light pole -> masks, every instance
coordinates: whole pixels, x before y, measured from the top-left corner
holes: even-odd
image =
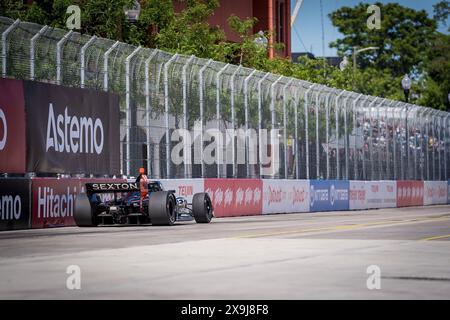
[[[357,66],[357,56],[359,53],[371,50],[377,50],[380,48],[378,47],[368,47],[359,49],[358,50],[357,47],[353,48],[353,67],[355,72],[356,72]]]
[[[408,75],[406,73],[401,82],[404,92],[406,104],[405,115],[405,127],[406,135],[405,133],[406,143],[405,149],[406,153],[406,167],[408,171],[407,174],[408,172],[406,179],[410,178],[409,177],[409,135],[408,120],[408,116],[409,96],[412,83],[412,82]]]
[[[359,49],[358,50],[356,46],[355,48],[354,46],[352,55],[353,57],[353,90],[355,90],[355,78],[357,67],[357,56],[359,53],[371,50],[377,50],[380,48],[378,47],[368,47]],[[346,57],[343,58],[345,59],[341,62],[340,67],[341,71],[343,71],[348,64],[348,61]]]

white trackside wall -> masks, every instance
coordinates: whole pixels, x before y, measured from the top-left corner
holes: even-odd
[[[377,208],[387,208],[396,207],[397,203],[397,192],[396,181],[365,181],[366,191],[366,209]]]
[[[350,190],[349,191],[349,209],[352,210],[357,210],[366,209],[366,200],[367,196],[366,187],[365,181],[350,181],[349,186]]]
[[[447,203],[447,198],[448,186],[446,181],[425,181],[424,184],[424,205],[428,205],[445,204]]]
[[[194,194],[204,192],[204,179],[162,179],[161,182],[165,190],[175,190],[176,197],[177,196],[185,197],[188,203],[192,203],[192,199]]]
[[[310,195],[309,197],[310,184],[309,180],[273,180],[263,179],[263,203],[262,214],[283,213],[306,212],[310,211]]]

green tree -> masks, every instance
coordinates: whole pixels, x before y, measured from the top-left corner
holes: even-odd
[[[374,66],[379,70],[389,70],[393,76],[399,76],[420,69],[424,54],[432,44],[432,38],[437,28],[437,22],[430,18],[424,10],[418,11],[393,3],[383,4],[379,2],[375,4],[380,7],[382,17],[380,29],[370,30],[367,26],[368,15],[367,10],[368,4],[361,3],[354,7],[343,7],[329,15],[333,24],[345,36],[330,44],[332,48],[337,48],[340,55],[350,55],[354,48],[376,46],[380,48],[376,51],[367,51],[358,55],[358,66],[362,68]]]

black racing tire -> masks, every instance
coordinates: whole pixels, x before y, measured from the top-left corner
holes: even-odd
[[[77,195],[75,202],[74,213],[73,217],[75,222],[77,226],[82,227],[93,227],[97,226],[95,214],[90,202],[85,192]]]
[[[213,209],[212,202],[208,194],[209,193],[197,193],[193,195],[192,209],[195,221],[198,223],[210,223],[212,219],[213,215]]]
[[[149,195],[148,212],[152,225],[159,226],[169,226],[174,224],[176,220],[176,201],[175,196],[170,192],[164,191],[150,192]]]

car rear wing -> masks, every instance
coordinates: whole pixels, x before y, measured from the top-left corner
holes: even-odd
[[[139,187],[138,183],[121,182],[114,183],[108,182],[104,183],[86,183],[85,185],[86,189],[86,193],[90,194],[97,193],[106,193],[123,192],[127,192],[140,191],[140,187]]]

